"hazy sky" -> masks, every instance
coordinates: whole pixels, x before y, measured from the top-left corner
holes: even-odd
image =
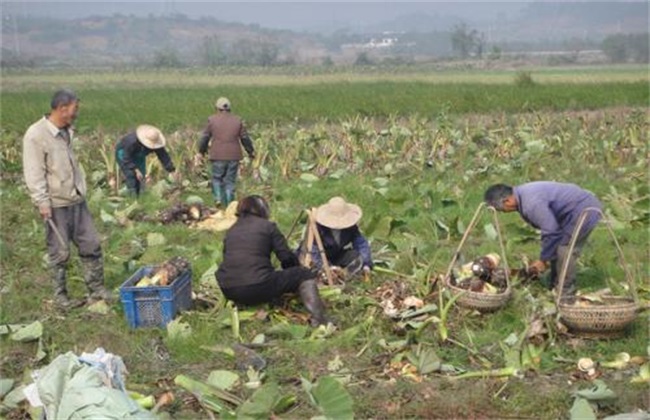
[[[267,28],[301,30],[332,30],[344,27],[357,28],[390,20],[404,15],[421,14],[455,17],[470,21],[478,21],[491,19],[499,15],[504,16],[516,15],[530,1],[455,1],[404,2],[396,1],[383,3],[368,1],[346,2],[339,1],[321,2],[312,1],[290,2],[261,1],[255,2],[187,1],[181,0],[122,2],[90,1],[41,1],[23,0],[19,2],[7,2],[2,0],[2,15],[14,13],[55,17],[60,18],[75,18],[93,15],[110,15],[118,13],[139,15],[180,13],[193,18],[204,16],[211,16],[223,21],[256,24]]]

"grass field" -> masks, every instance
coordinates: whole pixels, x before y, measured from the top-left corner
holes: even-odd
[[[211,111],[216,96],[228,96],[233,102],[236,111],[252,124],[291,121],[311,122],[321,119],[337,120],[352,115],[387,117],[392,115],[430,118],[444,110],[456,114],[501,112],[512,113],[546,110],[550,111],[592,109],[615,106],[646,106],[649,100],[647,73],[636,68],[624,68],[618,71],[590,70],[529,72],[536,85],[522,86],[515,83],[517,72],[492,72],[482,71],[419,73],[410,75],[391,74],[339,73],[324,76],[296,75],[240,76],[165,72],[160,74],[140,73],[102,73],[90,75],[72,75],[68,80],[59,75],[7,75],[2,78],[3,129],[20,132],[30,122],[31,116],[46,112],[50,91],[62,86],[74,87],[82,98],[86,118],[79,121],[79,130],[122,130],[146,121],[168,130],[201,125]]]
[[[514,295],[509,304],[495,313],[481,315],[455,305],[444,316],[440,304],[449,300],[432,284],[443,273],[486,187],[496,182],[517,183],[544,179],[577,183],[601,197],[634,277],[641,304],[648,303],[648,240],[649,204],[648,167],[649,97],[647,71],[604,69],[562,71],[532,70],[535,86],[523,87],[514,84],[515,72],[466,74],[268,75],[258,77],[160,74],[40,75],[2,75],[1,196],[1,324],[43,321],[46,359],[35,363],[36,343],[0,341],[0,375],[20,381],[25,369],[36,369],[66,351],[92,351],[99,346],[123,357],[131,374],[126,386],[149,395],[172,389],[178,399],[163,411],[171,418],[208,418],[207,411],[181,398],[189,395],[171,382],[180,373],[205,382],[213,369],[233,370],[241,380],[230,392],[244,400],[255,392],[242,384],[250,380],[220,348],[236,342],[249,343],[262,333],[266,343],[256,350],[268,361],[262,382],[268,395],[271,384],[277,385],[279,395],[296,397],[290,409],[276,411],[278,418],[308,418],[333,409],[324,399],[313,401],[300,379],[316,383],[326,377],[338,377],[353,401],[356,418],[567,418],[577,390],[594,386],[577,372],[576,361],[583,356],[606,363],[625,350],[639,363],[648,363],[648,311],[642,312],[622,339],[588,340],[564,333],[556,327],[552,295],[539,283],[514,278]],[[233,311],[214,290],[212,272],[220,260],[223,234],[189,228],[181,223],[167,225],[136,221],[138,215],[153,215],[194,194],[209,202],[208,169],[191,164],[199,133],[217,95],[230,96],[236,112],[247,120],[257,149],[257,159],[244,162],[237,193],[262,193],[270,199],[274,219],[286,234],[300,211],[340,194],[364,209],[361,227],[370,240],[378,268],[369,281],[350,282],[343,291],[324,288],[327,304],[339,327],[333,335],[317,338],[293,313],[302,309],[294,299],[289,312],[265,306],[265,320],[255,308],[238,311],[239,323],[233,321]],[[89,204],[103,241],[107,285],[116,289],[138,267],[181,255],[192,262],[194,290],[213,295],[217,306],[186,312],[181,319],[193,328],[190,337],[171,339],[163,329],[128,329],[119,301],[103,316],[82,309],[63,315],[52,309],[50,284],[43,260],[45,249],[42,226],[22,184],[20,139],[25,128],[46,111],[52,91],[61,84],[76,88],[82,97],[77,155],[85,168],[90,189]],[[182,169],[183,188],[169,188],[158,165],[153,161],[151,189],[136,205],[107,186],[115,168],[100,152],[110,157],[117,138],[144,121],[164,127],[174,162]],[[583,291],[608,287],[625,295],[625,278],[605,227],[596,229],[580,260],[579,285]],[[598,416],[649,409],[648,383],[629,383],[640,372],[639,364],[632,363],[621,369],[599,367],[600,378],[617,396],[597,406]],[[519,267],[539,253],[538,234],[514,214],[500,216],[509,266]],[[407,325],[383,315],[382,297],[410,295],[440,306],[423,324]],[[521,375],[459,379],[431,367],[436,361],[470,372],[513,367],[513,353]],[[471,236],[465,252],[469,257],[499,250],[485,217]],[[75,295],[85,292],[76,257],[71,268],[70,285]],[[164,234],[166,244],[147,245],[148,233]],[[159,360],[151,343],[162,343],[171,358]],[[531,326],[541,320],[547,331],[526,338]],[[296,246],[301,236],[298,231],[288,239]],[[512,333],[520,339],[517,345],[507,344]],[[26,414],[20,408],[9,411],[12,417]],[[270,417],[270,407],[259,417]]]

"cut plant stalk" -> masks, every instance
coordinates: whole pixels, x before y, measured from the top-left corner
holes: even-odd
[[[201,398],[216,398],[227,402],[237,406],[243,402],[240,398],[235,395],[200,381],[191,378],[182,374],[175,377],[174,383],[190,392],[201,396]],[[227,407],[221,404],[222,409],[227,409]]]
[[[477,371],[469,372],[455,376],[449,378],[454,380],[476,378],[499,377],[521,377],[521,372],[517,369],[513,367],[504,367],[506,368]]]

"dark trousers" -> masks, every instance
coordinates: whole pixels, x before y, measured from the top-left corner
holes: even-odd
[[[61,241],[48,222],[46,225],[46,236],[49,258],[51,266],[56,267],[65,267],[69,261],[70,255],[70,242],[74,243],[78,249],[80,257],[84,260],[97,260],[102,258],[101,243],[93,222],[91,214],[85,201],[74,205],[65,207],[52,208],[52,221],[56,227],[61,237]]]
[[[590,231],[578,238],[576,242],[572,253],[569,255],[569,244],[558,246],[555,258],[551,261],[550,284],[551,288],[558,286],[561,273],[566,260],[569,259],[566,276],[563,287],[562,293],[568,295],[574,295],[576,291],[576,287],[575,283],[577,271],[577,261],[582,249],[586,242],[588,237],[591,232]]]
[[[125,177],[125,183],[129,191],[129,193],[137,195],[144,191],[144,181],[138,181],[135,170],[126,167],[123,162],[124,156],[124,149],[116,149],[116,160],[121,171]],[[143,177],[146,177],[146,156],[137,156],[134,162]]]
[[[255,305],[263,303],[269,303],[286,293],[296,293],[301,283],[304,281],[316,278],[316,274],[311,270],[301,266],[297,266],[273,272],[264,282],[252,285],[236,287],[222,288],[225,297],[233,302],[246,305]]]
[[[212,190],[215,201],[223,203],[227,205],[230,201],[234,200],[236,183],[237,179],[239,165],[239,161],[213,160],[212,162]]]

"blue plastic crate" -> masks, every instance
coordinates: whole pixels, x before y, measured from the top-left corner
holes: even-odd
[[[191,283],[192,273],[190,268],[186,270],[168,286],[157,286],[135,287],[139,280],[146,276],[151,274],[155,267],[151,266],[145,266],[136,271],[129,279],[124,282],[120,288],[120,294],[127,320],[131,328],[146,327],[165,327],[180,311],[190,309],[192,304],[191,291]]]

